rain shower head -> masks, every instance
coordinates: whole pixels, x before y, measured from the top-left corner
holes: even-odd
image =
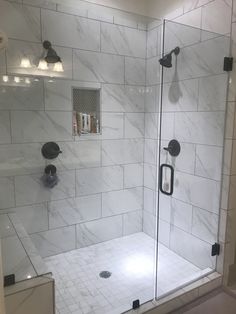
[[[176,56],[180,53],[180,49],[181,48],[177,47],[174,49],[169,53],[164,56],[159,60],[160,64],[164,67],[171,68],[172,66],[172,56],[173,52]]]

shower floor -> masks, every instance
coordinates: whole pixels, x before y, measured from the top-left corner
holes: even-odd
[[[149,301],[153,298],[153,293],[154,277],[153,273],[154,263],[154,240],[144,233],[137,233],[132,235],[116,239],[53,256],[44,259],[56,282],[56,304],[57,314],[101,314],[115,313],[119,314],[130,309],[134,300],[139,299],[141,303]],[[160,295],[178,287],[183,284],[200,276],[202,272],[200,269],[171,251],[160,243],[159,249],[158,291]],[[100,271],[108,271],[112,273],[110,277],[106,279],[99,277]]]

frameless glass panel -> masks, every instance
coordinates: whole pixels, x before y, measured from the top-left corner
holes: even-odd
[[[229,37],[224,36],[173,22],[165,21],[164,25],[162,58],[160,62],[162,67],[161,101],[160,108],[160,136],[159,141],[160,149],[159,172],[160,170],[158,200],[159,198],[157,285],[157,298],[214,270],[216,266],[216,257],[212,255],[212,245],[218,241],[218,231],[220,200],[222,160],[226,103],[226,96],[228,75],[223,70],[224,57],[229,54]]]

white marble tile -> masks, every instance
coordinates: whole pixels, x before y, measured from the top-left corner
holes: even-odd
[[[110,240],[116,238],[121,237],[122,235],[122,216],[120,215],[118,216],[105,218],[95,221],[79,224],[76,226],[77,242],[77,248],[79,248],[91,245],[97,243]]]
[[[60,140],[64,141],[72,139],[72,112],[61,112],[27,111],[14,111],[11,113],[11,117],[12,139],[13,143],[39,142]]]
[[[220,183],[216,181],[179,172],[175,172],[175,177],[174,190],[173,197],[180,200],[193,205],[210,211],[214,213],[218,213],[219,211],[220,186]]]
[[[161,193],[159,195],[159,216],[162,220],[170,223],[172,218],[172,198],[169,196],[165,195]],[[156,195],[158,194],[156,191]]]
[[[112,166],[110,167],[104,167],[78,170],[76,174],[76,190],[77,196],[87,195],[92,194],[109,191],[123,189],[123,170],[121,166]]]
[[[11,143],[11,139],[10,122],[10,113],[7,111],[3,111],[1,112],[0,113],[0,144],[4,144]]]
[[[9,75],[10,84],[1,82],[0,85],[0,96],[1,94],[0,103],[0,109],[5,110],[44,110],[44,99],[43,82],[42,80],[36,81],[32,78],[30,78],[30,84],[19,84],[19,86],[13,82],[14,77]],[[24,78],[21,79],[24,80]]]
[[[201,17],[202,13],[201,12],[201,8],[199,8],[192,11],[185,13],[185,14],[178,17],[174,20],[176,22],[187,25],[193,27],[197,28],[197,29],[200,33],[201,23]],[[189,30],[190,30],[190,28],[186,28]],[[193,36],[193,33],[192,34]]]
[[[24,4],[28,5],[27,4],[38,7],[56,11],[57,7],[57,4],[49,1],[47,0],[22,0],[23,4]]]
[[[145,59],[135,58],[129,57],[125,57],[125,82],[126,84],[135,85],[141,85],[141,86],[145,85],[145,65],[146,67]]]
[[[123,215],[123,235],[127,236],[128,235],[143,231],[142,230],[142,211],[135,211],[133,212],[127,213]]]
[[[105,6],[98,5],[91,3],[86,3],[87,5],[88,13],[88,17],[94,19],[105,22],[112,23],[113,23],[114,17],[114,11],[112,8]],[[81,5],[78,6],[81,7]]]
[[[146,87],[145,100],[145,111],[146,113],[151,112],[159,112],[159,100],[160,86],[158,85],[156,86],[148,86]]]
[[[194,28],[190,26],[184,25],[182,24],[190,24],[188,23],[178,24],[183,22],[175,23],[179,20],[177,20],[173,22],[167,21],[165,25],[165,43],[164,50],[167,54],[168,53],[173,50],[177,46],[181,48],[184,47],[200,42],[201,31],[200,28]],[[199,20],[199,12],[193,12],[195,13],[191,13],[191,15],[195,15],[194,17],[195,23],[199,24],[196,20],[200,21]],[[187,18],[183,16],[183,17],[178,18],[180,19]],[[189,18],[193,20],[191,16]]]
[[[195,207],[193,207],[193,211],[192,230],[192,234],[201,239],[205,241],[210,243],[214,243],[217,241],[218,225],[219,216],[202,209]]]
[[[231,6],[228,1],[221,0],[217,0],[210,3],[202,8],[202,28],[205,30],[209,30],[209,31],[221,34],[226,34],[230,32],[231,22],[231,15],[232,10]]]
[[[152,190],[148,188],[144,187],[144,211],[148,212],[152,214],[156,213],[155,212],[155,204],[156,198],[155,191]]]
[[[199,79],[199,101],[198,110],[201,111],[215,111],[220,110],[224,111],[226,106],[227,81],[227,75],[223,74],[224,75],[213,76]]]
[[[1,239],[7,237],[16,235],[15,229],[14,228],[7,214],[1,214],[0,217],[0,237]]]
[[[145,139],[149,138],[150,139],[157,139],[158,135],[158,114],[154,113],[145,113]],[[164,123],[163,124],[164,126]]]
[[[136,57],[145,58],[146,54],[145,47],[146,49],[146,32],[139,30],[116,25],[112,25],[105,23],[101,23],[101,51],[104,52]]]
[[[124,117],[123,113],[103,113],[102,116],[102,138],[105,139],[116,139],[123,138],[124,134]]]
[[[13,225],[17,235],[19,239],[21,239],[25,237],[28,237],[28,235],[24,227],[19,219],[18,215],[14,212],[12,213],[8,213],[8,216],[12,224]]]
[[[75,226],[70,226],[68,227],[60,228],[43,232],[33,234],[30,236],[32,241],[42,257],[44,257],[58,254],[64,252],[72,250],[76,248],[75,233]]]
[[[41,10],[42,26],[42,35],[43,39],[48,40],[60,46],[76,48],[89,50],[96,51],[100,51],[100,24],[99,22],[84,18],[48,10]],[[57,22],[60,20],[60,23]]]
[[[139,163],[137,164],[132,164],[124,165],[124,187],[127,188],[131,188],[136,187],[143,186],[143,164]]]
[[[102,82],[116,83],[120,84],[124,83],[124,57],[108,54],[93,52],[73,50],[73,78],[83,81]]]
[[[182,202],[173,198],[172,197],[171,204],[171,216],[170,220],[171,224],[189,233],[191,233],[192,221],[193,214],[192,213],[192,205]]]
[[[125,116],[125,138],[143,138],[145,129],[144,128],[144,113],[126,113]]]
[[[72,49],[57,46],[53,46],[53,47],[61,58],[63,64],[64,72],[57,72],[53,71],[53,66],[51,65],[47,71],[43,70],[38,70],[38,65],[40,57],[43,51],[42,44],[30,42],[15,40],[9,40],[8,44],[7,55],[7,66],[9,74],[18,74],[33,75],[48,76],[59,77],[72,78]],[[32,67],[30,68],[24,68],[20,67],[21,59],[26,56],[30,60]]]
[[[207,4],[213,0],[185,0],[184,3],[184,12],[192,11],[193,10],[197,8]]]
[[[160,84],[160,69],[159,58],[157,57],[152,57],[154,58],[147,59],[146,66],[146,84],[149,85]]]
[[[170,84],[164,84],[163,89],[163,111],[165,112],[169,111],[173,112],[184,111],[197,111],[198,105],[198,80],[194,79],[192,80],[183,81],[177,82],[173,82]]]
[[[15,206],[14,191],[14,181],[12,177],[3,177],[1,178],[0,179],[0,207],[1,209],[13,207]]]
[[[175,130],[175,114],[171,112],[167,112],[162,114],[161,127],[161,136],[163,140],[168,140],[168,141],[173,139],[176,138],[180,141],[180,139],[181,138],[176,137]]]
[[[151,30],[148,30],[147,35],[147,58],[149,58],[161,55],[161,26],[158,27]]]
[[[146,187],[153,190],[156,190],[156,183],[157,185],[156,179],[157,175],[156,166],[150,164],[146,164],[145,162],[144,167],[144,187]]]
[[[160,219],[159,220],[158,237],[158,242],[159,242],[167,247],[169,247],[170,235],[170,224],[167,222]]]
[[[65,80],[52,80],[44,79],[45,97],[45,109],[48,110],[55,110],[60,111],[58,110],[67,111],[72,111],[72,87],[77,84],[76,83],[75,81]]]
[[[11,3],[7,1],[0,1],[0,28],[4,30],[9,38],[11,38],[29,41],[36,42],[41,42],[40,19],[40,9],[27,6],[23,6],[20,4],[15,3]]]
[[[62,152],[58,157],[53,163],[57,168],[57,169],[62,171],[65,170],[70,170],[84,168],[96,167],[100,166],[101,162],[101,145],[100,141],[93,140],[91,141],[82,140],[84,141],[68,142],[58,142],[58,146],[59,145]]]
[[[151,164],[156,165],[157,159],[157,147],[158,143],[157,140],[147,139],[145,139],[145,141],[144,162]]]
[[[15,276],[16,282],[27,279],[27,276],[35,277],[37,275],[36,274],[30,261],[26,254],[26,253],[20,241],[17,236],[12,236],[2,239],[1,243],[2,245],[3,271],[3,275],[6,275],[15,274]]]
[[[221,146],[223,145],[224,123],[224,112],[193,112],[195,113],[188,112],[183,113],[175,113],[175,134],[176,138],[180,141],[201,144],[216,145]]]
[[[143,213],[143,232],[147,234],[151,237],[153,238],[155,237],[156,221],[156,217],[152,214],[149,213],[145,211]]]
[[[44,186],[41,180],[43,173],[39,174],[20,176],[15,177],[15,186],[16,202],[16,206],[21,206],[34,204],[52,200],[63,199],[75,196],[75,175],[74,171],[67,171],[65,172],[58,172],[58,176],[59,180],[58,184],[53,188],[51,189]]]
[[[28,234],[47,230],[48,228],[48,216],[47,205],[44,203],[41,204],[34,204],[29,206],[19,207],[12,209],[17,215],[23,226],[27,232]]]
[[[196,162],[195,171],[196,175],[220,181],[221,180],[222,166],[222,154],[223,152],[221,147],[211,146],[201,145],[197,145],[196,150]]]
[[[109,140],[103,141],[102,146],[102,165],[105,166],[122,164],[137,163],[142,163],[143,161],[143,148],[144,144],[142,139],[122,139],[120,140],[114,140],[116,141]]]
[[[60,228],[58,227],[73,225],[84,221],[88,221],[100,218],[101,216],[101,195],[100,194],[96,195],[92,195],[83,197],[69,198],[64,200],[54,201],[48,203],[49,225],[49,229]]]
[[[88,11],[89,3],[87,3],[83,1],[78,0],[77,3],[77,5],[73,5],[72,3],[68,3],[68,0],[66,4],[61,3],[63,2],[57,4],[57,11],[61,12],[75,15],[84,17],[88,17]]]
[[[142,210],[143,206],[143,189],[140,187],[136,187],[138,188],[134,188],[117,191],[113,191],[105,193],[102,194],[102,216],[104,217],[116,215],[121,214],[132,211],[141,210]]]
[[[170,241],[170,249],[176,253],[194,264],[202,269],[209,267],[214,269],[216,258],[211,256],[211,245],[173,226],[171,226]]]
[[[102,111],[113,112],[144,112],[145,92],[145,87],[141,87],[117,85],[109,84],[104,84],[102,91]]]
[[[41,154],[41,144],[34,143],[36,144],[14,144],[0,145],[0,176],[7,176],[12,175],[27,174],[34,173],[42,171],[43,167],[45,166],[45,162]]]

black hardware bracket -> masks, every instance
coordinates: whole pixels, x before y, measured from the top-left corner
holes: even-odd
[[[211,256],[219,256],[220,254],[220,244],[218,243],[214,243],[216,244],[212,245],[212,249]]]
[[[227,72],[229,72],[233,70],[233,57],[224,57],[224,65],[223,70]]]
[[[15,274],[12,274],[4,276],[4,287],[11,286],[9,285],[14,285],[15,283]]]
[[[140,300],[138,299],[134,301],[133,302],[133,307],[131,308],[136,309],[140,307]]]

